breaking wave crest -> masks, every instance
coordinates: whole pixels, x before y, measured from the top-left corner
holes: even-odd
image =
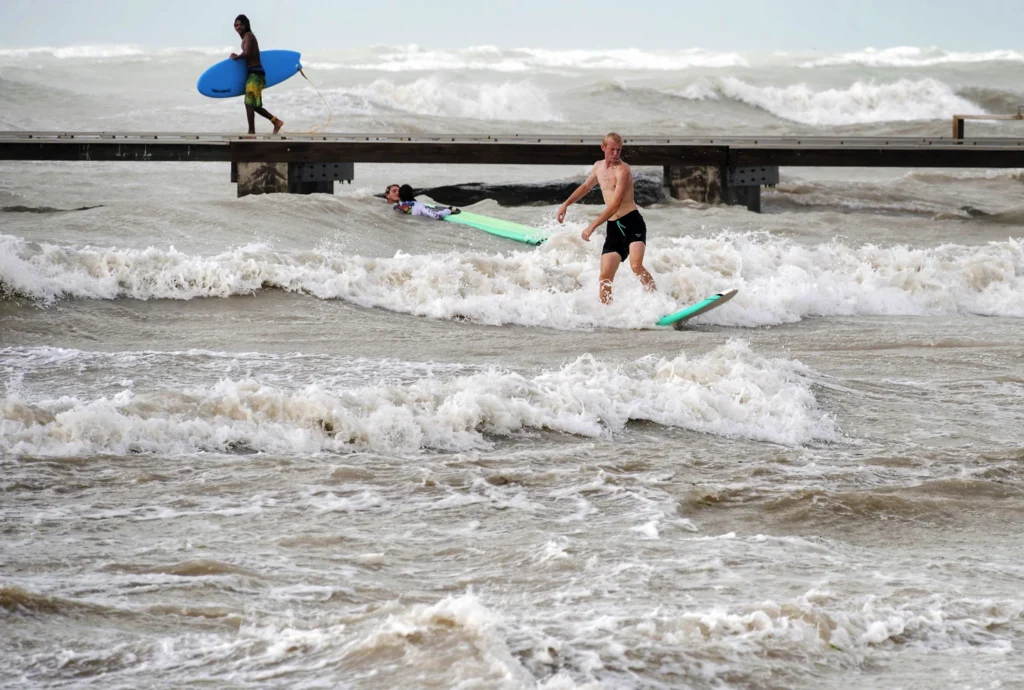
[[[249,378],[229,379],[184,390],[125,391],[89,400],[71,396],[30,401],[12,389],[0,403],[0,450],[13,455],[60,456],[144,453],[172,455],[206,452],[332,453],[368,450],[383,452],[456,451],[487,447],[498,437],[545,431],[599,438],[621,433],[630,421],[643,421],[706,433],[791,445],[839,438],[833,420],[817,406],[804,369],[798,362],[760,357],[743,342],[733,341],[700,357],[644,358],[627,365],[616,365],[585,355],[562,367],[531,376],[496,369],[446,379],[426,378],[404,385],[332,389],[317,383],[294,389]]]

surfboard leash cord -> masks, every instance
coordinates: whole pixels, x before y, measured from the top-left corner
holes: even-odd
[[[314,135],[323,133],[327,128],[331,121],[333,113],[331,107],[316,86],[305,74],[302,68],[299,66],[298,71],[314,89],[328,110],[328,116],[327,120],[322,126],[312,128],[306,133]],[[292,132],[282,129],[282,132],[296,134],[299,132]]]

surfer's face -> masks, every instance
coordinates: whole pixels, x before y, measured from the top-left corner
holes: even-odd
[[[622,144],[612,139],[610,139],[603,143],[601,148],[605,155],[605,160],[608,162],[617,162],[620,158],[622,150]]]
[[[387,202],[392,203],[397,203],[399,200],[399,185],[392,185],[387,188],[385,198]]]
[[[245,28],[243,23],[239,20],[234,21],[234,28],[239,35],[243,36],[245,32]]]

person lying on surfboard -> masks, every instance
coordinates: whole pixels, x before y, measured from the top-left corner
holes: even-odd
[[[401,185],[393,184],[386,187],[385,200],[393,205],[393,209],[412,215],[429,217],[438,220],[442,220],[449,215],[461,213],[461,209],[449,207],[435,209],[427,206],[421,202],[415,200],[413,190],[409,184]]]
[[[600,224],[606,222],[606,237],[602,251],[599,282],[599,295],[602,303],[610,304],[612,282],[621,262],[628,257],[630,266],[648,291],[656,290],[655,282],[643,265],[646,242],[646,225],[634,201],[634,184],[630,166],[621,160],[622,140],[619,134],[611,132],[604,137],[601,147],[605,159],[596,162],[588,178],[557,210],[558,223],[563,223],[569,206],[585,196],[596,184],[600,185],[606,208],[582,233],[582,239],[589,242],[590,237]]]
[[[284,123],[263,108],[262,97],[262,92],[266,85],[266,76],[260,60],[260,51],[258,42],[251,30],[249,21],[245,14],[240,14],[235,19],[234,28],[242,39],[242,53],[230,53],[230,59],[246,59],[248,68],[246,80],[244,101],[248,124],[248,134],[255,134],[255,123],[254,116],[256,112],[270,121],[274,125],[273,134],[278,134]]]

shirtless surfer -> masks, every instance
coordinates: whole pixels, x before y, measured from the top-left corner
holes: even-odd
[[[596,184],[600,184],[606,206],[602,213],[582,232],[582,239],[588,241],[599,225],[606,222],[606,237],[602,252],[599,283],[599,293],[602,303],[610,304],[612,282],[621,262],[628,257],[631,268],[648,291],[654,291],[656,287],[653,279],[643,265],[646,239],[646,225],[634,201],[634,186],[631,167],[620,159],[622,148],[622,139],[617,133],[611,132],[604,137],[601,147],[605,159],[596,162],[588,178],[558,209],[557,216],[558,223],[563,223],[569,206],[585,196]]]
[[[279,133],[284,123],[263,108],[262,99],[262,92],[266,85],[266,76],[260,60],[260,50],[258,42],[251,30],[249,21],[245,14],[239,14],[234,21],[234,28],[242,39],[242,53],[231,53],[230,59],[246,59],[248,68],[246,80],[244,101],[248,123],[248,134],[255,135],[255,125],[254,114],[258,113],[270,121],[274,125],[273,134]]]

